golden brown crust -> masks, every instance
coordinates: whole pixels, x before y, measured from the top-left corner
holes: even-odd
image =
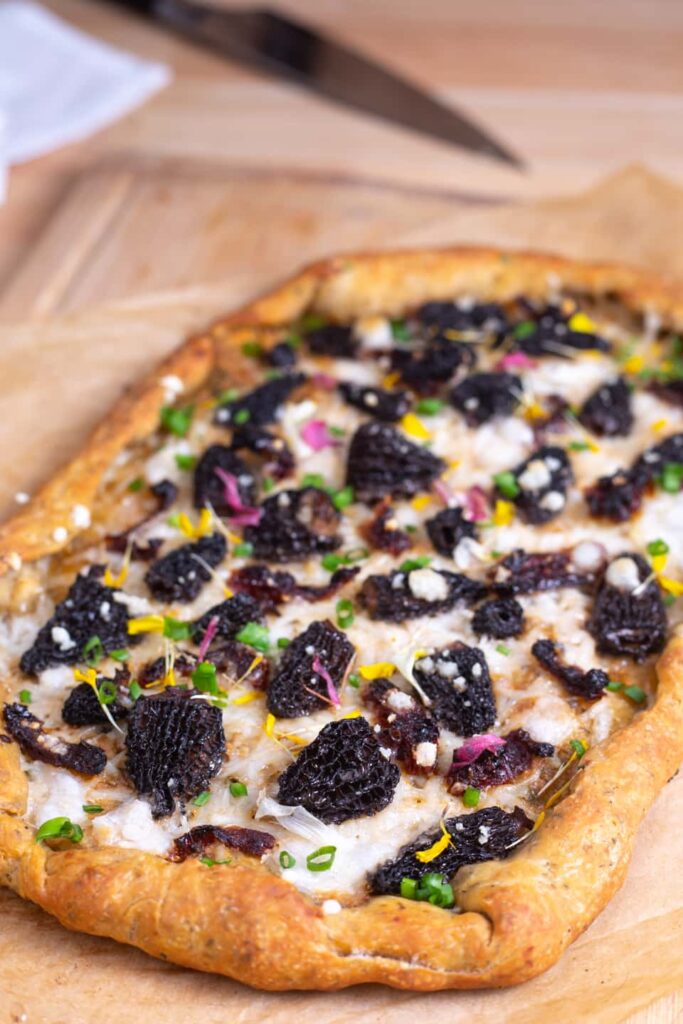
[[[396,897],[382,897],[326,917],[318,905],[286,882],[239,855],[229,869],[208,869],[191,859],[179,865],[149,854],[117,848],[53,850],[34,844],[32,830],[23,821],[28,789],[15,745],[0,742],[0,876],[5,884],[50,912],[69,928],[114,938],[180,964],[225,974],[258,987],[331,989],[362,982],[380,982],[402,988],[426,990],[510,985],[534,976],[551,965],[606,904],[623,881],[639,822],[683,757],[683,635],[670,642],[656,669],[659,681],[654,705],[587,755],[568,795],[548,813],[544,824],[505,862],[488,862],[460,870],[454,886],[460,915]],[[581,264],[535,253],[507,255],[486,248],[346,256],[316,264],[265,297],[188,342],[117,406],[77,458],[41,490],[28,509],[0,528],[0,574],[11,571],[18,557],[31,561],[63,547],[52,535],[62,525],[74,536],[69,514],[74,504],[91,502],[107,464],[124,446],[153,430],[163,395],[162,376],[175,373],[191,391],[215,371],[234,372],[236,341],[251,329],[278,325],[312,309],[340,319],[377,311],[396,316],[414,304],[462,292],[494,298],[545,293],[550,282],[593,295],[612,294],[633,310],[652,310],[677,329],[683,327],[683,294],[640,272],[622,266]]]

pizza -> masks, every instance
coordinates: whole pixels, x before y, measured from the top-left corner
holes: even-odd
[[[418,990],[503,986],[526,980],[548,967],[604,907],[623,881],[639,822],[683,757],[683,642],[678,635],[683,585],[683,302],[674,289],[627,267],[574,263],[551,256],[457,249],[339,257],[310,267],[272,293],[189,340],[116,405],[78,455],[0,528],[2,709],[0,744],[0,861],[2,882],[73,929],[113,938],[164,959],[271,989],[330,989],[367,981]]]

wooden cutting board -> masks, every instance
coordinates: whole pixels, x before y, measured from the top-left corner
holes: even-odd
[[[143,372],[190,330],[286,274],[303,261],[337,249],[473,241],[555,248],[572,255],[626,259],[683,276],[683,190],[635,168],[582,197],[527,206],[478,205],[469,197],[385,189],[349,181],[230,172],[219,168],[165,163],[135,167],[127,163],[101,169],[78,182],[0,298],[4,319],[47,318],[0,328],[0,504],[9,509],[14,491],[30,490],[71,452],[128,381]],[[0,1021],[40,1024],[87,1024],[118,1019],[128,1008],[137,1024],[184,1020],[191,1024],[284,1024],[296,1018],[302,1024],[410,1024],[420,1013],[451,1024],[507,1022],[514,1024],[613,1024],[659,999],[658,1008],[638,1016],[638,1024],[674,1021],[683,988],[683,835],[675,828],[683,812],[683,777],[669,783],[641,830],[626,884],[608,908],[554,969],[522,987],[501,992],[412,995],[373,986],[331,995],[256,993],[230,981],[176,968],[107,941],[67,932],[37,909],[0,890]],[[55,393],[60,393],[59,416],[52,415]]]

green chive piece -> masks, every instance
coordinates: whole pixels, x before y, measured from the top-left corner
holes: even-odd
[[[237,557],[250,557],[253,553],[253,544],[247,542],[243,542],[236,545],[233,549],[233,554]]]
[[[193,805],[200,807],[205,805],[211,797],[210,791],[204,790],[198,794],[196,798],[192,801]]]
[[[630,699],[635,703],[640,704],[646,701],[646,693],[640,686],[632,685],[624,688],[623,691],[624,695]]]
[[[113,704],[117,696],[117,688],[115,684],[112,680],[103,680],[99,685],[97,691],[98,699],[101,705],[106,705]]]
[[[320,872],[329,870],[333,865],[337,850],[336,846],[322,846],[307,856],[306,861],[308,870],[312,872]]]
[[[504,656],[509,656],[511,653],[511,648],[503,643],[500,643],[496,646],[495,650],[499,653]]]
[[[238,425],[243,425],[249,421],[251,416],[250,412],[247,408],[243,408],[236,411],[233,417],[233,422]]]
[[[427,902],[443,908],[453,907],[455,902],[452,886],[445,880],[444,876],[438,873],[427,873],[418,882],[413,879],[405,878],[401,880],[400,894],[405,898]]]
[[[590,449],[590,445],[584,441],[572,441],[568,446],[569,450],[577,452],[585,451]]]
[[[127,487],[128,491],[134,493],[139,491],[143,488],[144,484],[144,479],[141,477],[137,477],[130,482]]]
[[[354,609],[351,600],[347,599],[341,599],[336,603],[337,625],[341,628],[347,628],[354,622]]]
[[[130,657],[130,651],[127,649],[121,648],[123,649],[117,649],[109,652],[109,657],[119,662],[123,662],[127,661]]]
[[[190,623],[177,620],[169,616],[164,616],[163,636],[176,641],[190,638],[192,628]]]
[[[329,433],[333,436],[341,438],[346,435],[346,431],[342,428],[330,424],[329,428]]]
[[[217,396],[216,400],[219,405],[229,404],[235,401],[239,395],[239,390],[233,387],[221,391]]]
[[[191,679],[195,688],[200,692],[208,693],[214,695],[219,695],[219,689],[216,674],[216,667],[213,663],[207,662],[201,662],[191,675]]]
[[[312,473],[308,473],[303,476],[301,483],[301,487],[314,487],[320,489],[325,489],[327,485],[324,477],[322,474]]]
[[[623,683],[616,681],[610,680],[606,686],[606,689],[611,692],[617,692],[621,691],[623,687]]]
[[[93,666],[97,664],[105,655],[104,647],[99,636],[92,636],[86,643],[83,648],[82,653],[84,659],[88,665]]]
[[[288,852],[288,851],[284,850],[280,852],[279,859],[280,866],[285,870],[290,869],[295,866],[296,862],[295,858]]]
[[[676,599],[674,595],[670,593],[665,593],[663,596],[663,602],[666,607],[670,607],[675,604]]]
[[[184,407],[166,406],[162,407],[160,411],[160,421],[163,428],[177,437],[185,437],[189,430],[194,414],[195,409],[194,405],[189,405]]]
[[[418,884],[416,880],[406,877],[401,879],[400,886],[400,895],[405,898],[413,900],[417,900],[417,892]]]
[[[354,688],[359,688],[361,680],[359,675],[355,673],[351,673],[347,678],[348,684]]]
[[[646,549],[648,554],[653,557],[665,555],[669,553],[670,549],[668,544],[662,539],[655,539],[647,544],[647,548]]]
[[[411,334],[405,320],[401,319],[395,319],[390,322],[392,336],[394,340],[401,341],[409,341],[411,338]]]
[[[264,626],[255,622],[249,622],[237,633],[235,639],[250,646],[263,653],[267,652],[271,647],[268,629]]]
[[[258,341],[247,341],[242,344],[241,349],[243,354],[251,358],[258,358],[262,357],[264,352],[263,347]]]
[[[229,858],[218,860],[211,858],[207,856],[201,856],[199,859],[200,863],[208,867],[211,867],[219,865],[228,865],[231,863],[231,859]]]
[[[97,814],[103,812],[104,809],[102,805],[94,804],[85,804],[81,806],[85,813],[92,814]]]
[[[19,694],[19,700],[21,704],[28,705],[32,703],[32,696],[31,692],[27,689],[22,689]]]
[[[137,701],[141,697],[142,693],[142,689],[140,685],[137,681],[133,680],[129,686],[129,692],[132,700]]]
[[[402,573],[409,573],[415,570],[426,567],[430,564],[432,560],[431,556],[421,556],[412,559],[408,559],[401,563],[398,571]]]
[[[683,479],[683,464],[671,462],[664,465],[662,472],[658,479],[661,487],[666,493],[679,493]]]
[[[46,820],[39,828],[35,837],[35,842],[38,843],[48,839],[64,838],[69,840],[73,843],[77,843],[81,841],[83,837],[83,830],[79,825],[72,823],[68,817],[61,816]]]
[[[410,524],[405,526],[405,529],[407,533],[413,534],[417,532],[417,527],[414,525]]]
[[[327,324],[327,320],[318,313],[310,313],[303,314],[297,323],[297,327],[301,332],[306,333],[322,328]]]
[[[534,333],[537,329],[535,321],[530,320],[526,320],[517,324],[512,331],[513,337],[516,339],[523,339],[528,337]]]
[[[508,471],[493,475],[493,482],[500,493],[506,498],[512,499],[518,496],[520,492],[520,487],[513,473]]]
[[[588,748],[586,744],[582,740],[578,739],[573,739],[569,742],[572,749],[577,755],[579,759],[584,756]]]
[[[234,781],[229,784],[229,789],[232,796],[237,798],[241,797],[246,796],[248,792],[248,787],[242,782],[238,781]]]
[[[333,572],[342,565],[346,564],[344,556],[333,554],[328,554],[323,557],[322,562],[323,568],[330,572]]]
[[[478,805],[480,798],[480,790],[474,787],[468,786],[462,794],[462,800],[465,807],[475,807]]]
[[[274,478],[266,476],[262,478],[262,488],[264,493],[267,494],[271,492],[274,488],[275,484]]]
[[[336,509],[340,511],[352,504],[354,500],[354,491],[351,486],[347,486],[335,492],[331,496],[332,503]]]
[[[188,471],[193,469],[197,461],[196,455],[179,453],[174,456],[177,467],[181,470]]]
[[[175,528],[178,528],[180,523],[180,513],[175,513],[170,515],[167,520],[167,524]]]
[[[277,641],[277,648],[283,649],[289,646],[291,642],[290,638],[284,637],[280,637]]]
[[[437,398],[426,398],[419,401],[416,407],[417,413],[424,415],[434,415],[441,411],[444,407],[446,403],[442,400]]]

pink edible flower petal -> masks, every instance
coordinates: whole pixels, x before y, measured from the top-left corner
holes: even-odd
[[[341,705],[341,701],[332,679],[328,671],[323,665],[318,656],[315,655],[312,665],[313,671],[322,677],[326,684],[328,695],[332,704],[338,707]]]
[[[226,502],[232,510],[231,519],[235,525],[258,525],[263,511],[259,508],[244,505],[240,496],[237,479],[233,474],[226,471],[216,466],[215,472],[224,485]]]
[[[306,443],[315,451],[319,451],[329,447],[337,446],[339,443],[331,434],[327,425],[324,420],[310,420],[305,424],[301,430],[301,436]]]
[[[477,486],[470,487],[466,494],[465,510],[468,518],[472,522],[484,521],[489,518],[489,511],[488,500],[485,493],[481,487]]]
[[[205,631],[198,653],[198,658],[199,662],[205,661],[204,660],[206,653],[210,645],[216,634],[219,622],[219,616],[213,616],[210,620]]]
[[[433,490],[442,501],[447,508],[450,504],[452,499],[452,495],[446,484],[440,480],[436,480],[433,485]]]
[[[481,754],[486,751],[495,752],[506,745],[506,740],[503,738],[494,734],[481,734],[469,738],[458,748],[454,752],[454,759],[460,764],[468,764],[478,759]]]
[[[521,351],[513,351],[508,353],[497,362],[495,367],[497,370],[520,369],[531,369],[537,367],[537,362],[531,358],[525,353]]]
[[[317,372],[312,377],[312,381],[315,386],[326,391],[333,391],[337,386],[337,379],[329,374],[321,372]]]

